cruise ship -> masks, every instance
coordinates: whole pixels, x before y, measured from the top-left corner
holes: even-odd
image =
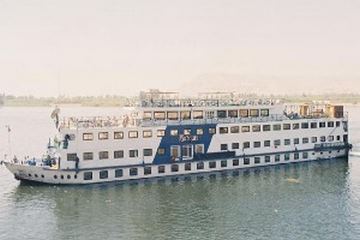
[[[304,104],[287,104],[270,99],[245,98],[233,93],[202,93],[195,97],[181,97],[179,93],[152,90],[141,93],[138,105],[132,113],[121,116],[83,117],[73,117],[61,118],[58,108],[51,115],[58,133],[49,143],[44,157],[37,159],[13,160],[5,162],[5,166],[13,173],[16,179],[51,184],[90,184],[155,178],[250,168],[347,157],[351,147],[348,134],[348,117],[342,105],[335,105],[325,102],[315,102]]]

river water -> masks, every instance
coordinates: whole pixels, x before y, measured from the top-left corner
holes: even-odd
[[[153,239],[318,239],[360,239],[360,158],[351,156],[347,159],[343,159],[294,164],[213,175],[194,176],[184,179],[171,179],[120,184],[81,186],[35,186],[20,184],[4,167],[0,166],[0,240],[15,239]],[[19,157],[38,155],[44,151],[49,137],[54,133],[53,123],[49,118],[52,108],[0,108],[0,157],[10,151]],[[350,121],[350,140],[355,145],[354,152],[360,151],[360,107],[349,107]],[[121,113],[119,109],[111,108],[64,108],[61,112],[65,115],[112,115]],[[4,125],[11,124],[10,140]],[[298,183],[288,181],[289,177],[299,179]]]

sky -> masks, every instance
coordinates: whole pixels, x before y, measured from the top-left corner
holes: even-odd
[[[66,95],[70,96],[115,94],[120,95],[136,95],[139,91],[154,88],[187,92],[196,92],[222,90],[227,91],[281,94],[285,93],[360,92],[360,1],[356,0],[208,0],[6,0],[0,0],[0,93],[20,95],[49,96]]]

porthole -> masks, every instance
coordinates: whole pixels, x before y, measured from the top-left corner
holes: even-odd
[[[52,176],[55,178],[53,179],[57,179],[58,178],[57,175]]]
[[[36,177],[34,178],[38,178],[38,175],[37,174],[33,175]]]
[[[67,175],[67,179],[71,179],[71,175]]]
[[[41,178],[44,178],[44,175],[41,175]]]
[[[30,174],[27,175],[30,177],[32,177],[32,175]]]
[[[74,175],[74,179],[77,179],[77,175]]]
[[[59,176],[62,178],[60,179],[64,179],[64,175]]]

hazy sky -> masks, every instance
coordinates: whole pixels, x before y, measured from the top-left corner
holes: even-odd
[[[15,94],[51,95],[64,94],[68,95],[135,94],[142,89],[155,88],[174,90],[202,90],[230,88],[237,91],[252,90],[279,92],[322,91],[360,91],[360,0],[173,0],[4,0],[0,0],[0,92]]]

